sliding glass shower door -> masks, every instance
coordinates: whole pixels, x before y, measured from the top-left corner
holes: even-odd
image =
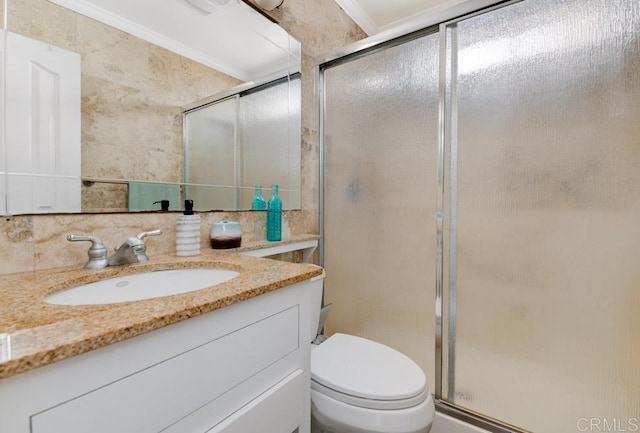
[[[446,28],[448,97],[451,164],[448,203],[452,203],[448,287],[455,299],[451,317],[448,389],[445,394],[456,404],[535,432],[562,433],[581,431],[640,431],[640,215],[640,7],[638,1],[610,0],[537,0],[516,3],[454,23]]]
[[[428,34],[400,45],[333,65],[325,70],[324,164],[325,194],[324,234],[325,302],[334,304],[327,327],[328,333],[341,331],[382,342],[409,355],[425,369],[430,384],[434,383],[434,347],[435,323],[433,305],[435,294],[435,223],[428,218],[435,213],[437,184],[438,68],[438,34]]]

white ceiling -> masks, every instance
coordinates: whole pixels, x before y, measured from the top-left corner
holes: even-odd
[[[183,0],[50,0],[55,3],[92,18],[245,81],[261,81],[266,77],[288,69],[297,70],[300,60],[300,44],[277,25],[272,23],[239,0],[232,0],[208,15]]]
[[[431,24],[434,16],[441,15],[448,10],[465,3],[472,3],[478,0],[334,0],[369,36],[391,29],[399,27],[415,27],[422,23]]]

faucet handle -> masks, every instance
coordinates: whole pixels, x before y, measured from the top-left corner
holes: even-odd
[[[145,237],[150,236],[157,236],[163,234],[163,232],[159,229],[151,231],[139,233],[136,237],[140,240],[143,240]]]
[[[101,240],[97,237],[89,235],[79,235],[69,234],[66,239],[71,242],[80,241],[90,241],[92,244],[88,251],[89,260],[86,264],[84,268],[91,269],[103,268],[107,266],[107,250]]]

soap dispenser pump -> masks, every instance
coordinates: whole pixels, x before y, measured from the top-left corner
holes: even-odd
[[[200,254],[200,238],[201,220],[200,216],[194,214],[193,207],[193,200],[185,200],[185,209],[183,215],[179,215],[177,219],[176,236],[176,254],[179,256],[192,256]]]

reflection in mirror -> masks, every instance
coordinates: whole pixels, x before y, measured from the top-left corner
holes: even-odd
[[[193,7],[185,0],[162,1],[145,0],[31,0],[27,2],[7,2],[8,30],[81,55],[81,140],[82,212],[126,211],[137,208],[130,200],[130,192],[147,183],[166,185],[175,201],[169,209],[178,209],[184,197],[183,107],[245,82],[261,82],[276,71],[299,71],[300,44],[283,30],[238,0],[227,1],[223,8],[206,13]],[[161,209],[161,204],[156,204],[151,209]],[[217,55],[210,51],[212,47],[218,50]]]
[[[300,75],[296,74],[257,86],[242,86],[231,94],[226,92],[208,103],[185,112],[185,194],[196,203],[196,210],[227,209],[250,209],[256,185],[263,186],[267,195],[272,185],[278,184],[284,209],[300,209],[300,151]]]

